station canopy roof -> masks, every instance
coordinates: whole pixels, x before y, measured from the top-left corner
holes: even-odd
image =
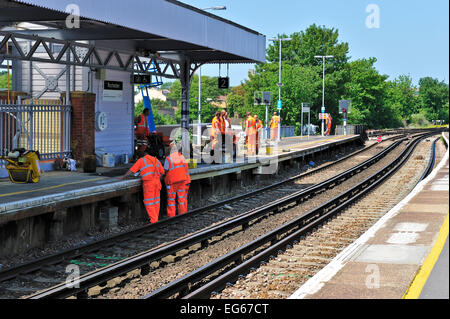
[[[175,0],[0,0],[0,28],[13,26],[26,22],[47,27],[35,30],[17,30],[18,33],[67,41],[94,41],[96,48],[118,49],[128,52],[148,52],[176,60],[187,58],[194,63],[265,63],[265,36],[253,30]],[[66,21],[70,12],[66,11],[74,5],[79,8],[80,28],[68,28]]]

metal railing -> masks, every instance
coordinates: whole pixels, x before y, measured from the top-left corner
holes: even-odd
[[[39,151],[42,160],[47,160],[65,156],[70,154],[70,130],[71,106],[59,100],[20,100],[8,103],[0,101],[0,154],[6,154],[14,149],[18,148]]]
[[[345,130],[343,125],[336,125],[335,131],[335,135],[351,135],[364,134],[365,130],[366,129],[364,125],[357,124],[355,125],[346,125]]]

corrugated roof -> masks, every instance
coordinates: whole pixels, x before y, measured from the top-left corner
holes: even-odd
[[[58,28],[58,30],[49,30],[45,35],[64,40],[96,40],[96,45],[127,50],[147,49],[151,52],[174,51],[189,56],[193,62],[211,63],[218,62],[240,63],[265,62],[265,36],[253,30],[175,0],[94,0],[16,0],[12,1],[0,0],[0,24],[15,22],[32,22]],[[65,26],[67,5],[77,4],[80,10],[81,22],[81,29],[70,29]]]

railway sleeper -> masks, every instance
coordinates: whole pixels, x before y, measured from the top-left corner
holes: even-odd
[[[145,276],[149,274],[151,269],[149,264],[144,264],[146,265],[141,266],[140,270],[140,274],[141,276]]]
[[[208,247],[209,245],[209,240],[207,239],[203,240],[201,242],[201,249],[204,249]]]
[[[79,299],[88,299],[88,297],[89,295],[87,290],[83,290],[77,293],[76,294],[76,298]]]
[[[245,258],[245,255],[244,254],[240,254],[236,259],[235,261],[234,261],[236,265],[238,265],[244,262]]]

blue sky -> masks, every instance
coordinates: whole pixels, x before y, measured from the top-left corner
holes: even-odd
[[[410,75],[416,85],[421,77],[430,76],[449,83],[449,4],[448,0],[338,0],[307,1],[300,0],[182,0],[181,1],[201,9],[213,6],[223,5],[228,8],[223,11],[209,11],[209,12],[243,25],[265,35],[267,39],[283,33],[290,34],[304,30],[313,23],[339,29],[339,39],[349,43],[349,55],[352,60],[362,58],[377,57],[376,67],[381,73],[389,75],[391,79],[403,74]],[[250,64],[243,65],[230,65],[230,85],[235,86],[246,79],[248,70],[254,67]],[[380,11],[379,28],[366,28],[366,19],[371,13],[366,13],[366,7],[371,4],[377,5]],[[202,75],[218,76],[218,65],[210,65],[202,67]],[[222,66],[221,75],[223,76],[227,68]]]

